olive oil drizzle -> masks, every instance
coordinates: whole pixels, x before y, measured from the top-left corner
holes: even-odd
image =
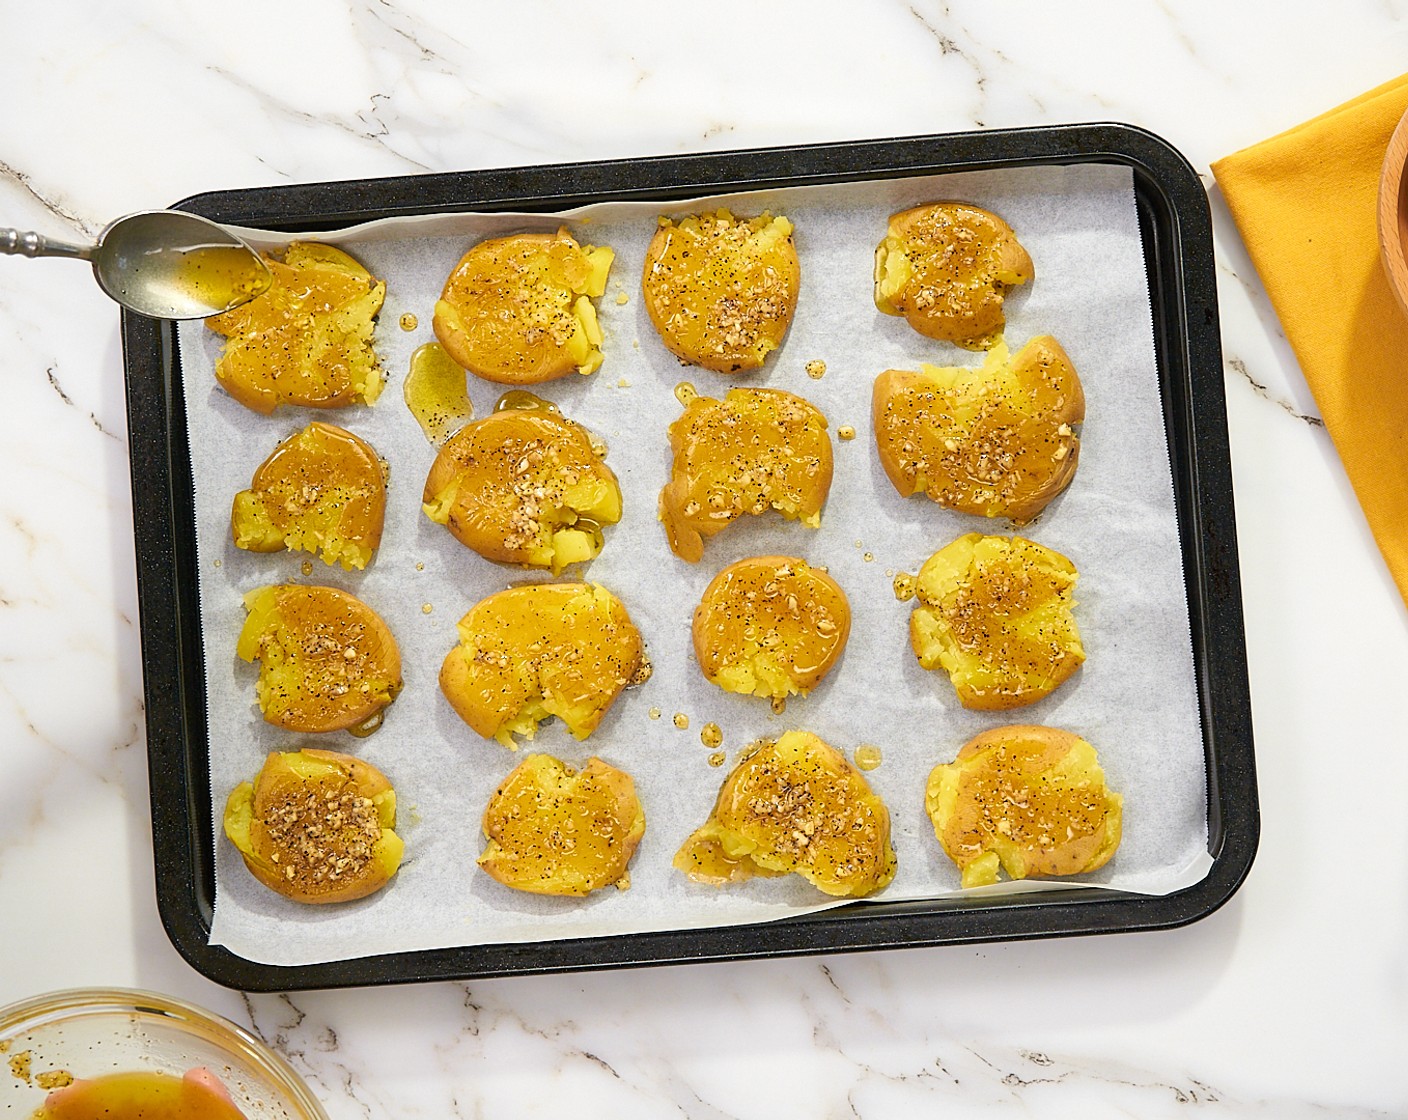
[[[272,274],[242,247],[205,245],[171,250],[180,254],[175,276],[175,285],[181,293],[211,308],[213,312],[223,312],[261,294],[272,285]]]
[[[541,411],[557,415],[561,412],[556,404],[542,398],[527,390],[513,389],[502,394],[495,403],[492,411],[497,412],[509,410],[528,411]]]
[[[438,343],[425,343],[412,353],[409,372],[403,387],[403,398],[431,444],[438,448],[474,416],[474,408],[468,396],[466,371],[456,363]]]

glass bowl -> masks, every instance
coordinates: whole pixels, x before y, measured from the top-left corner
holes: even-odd
[[[289,1064],[244,1029],[197,1007],[166,996],[126,989],[87,989],[51,993],[0,1008],[0,1115],[29,1118],[41,1107],[49,1089],[66,1074],[78,1079],[123,1072],[160,1072],[180,1077],[194,1067],[204,1067],[219,1079],[248,1120],[328,1120],[327,1114]]]

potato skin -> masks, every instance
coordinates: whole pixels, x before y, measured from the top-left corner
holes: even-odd
[[[307,748],[293,753],[270,752],[255,780],[235,787],[227,801],[223,828],[253,876],[270,889],[299,903],[320,904],[350,901],[371,895],[386,885],[399,867],[404,844],[394,832],[395,793],[387,776],[367,762],[338,752]]]
[[[674,858],[674,866],[697,881],[716,885],[760,875],[799,874],[822,892],[835,897],[867,897],[891,883],[898,863],[891,843],[889,811],[864,778],[839,751],[808,731],[788,730],[775,741],[762,740],[726,777],[709,820],[687,839]]]
[[[688,216],[677,222],[663,218],[647,250],[642,275],[642,289],[647,310],[665,346],[682,362],[729,374],[757,369],[783,341],[796,308],[801,272],[789,220],[765,214],[750,220],[736,218],[725,209],[714,213]]]
[[[375,450],[360,437],[336,425],[314,421],[282,442],[253,473],[250,489],[237,493],[232,504],[232,537],[237,547],[255,552],[277,552],[289,547],[319,554],[326,564],[338,563],[345,569],[364,569],[380,542],[384,525],[387,480]]]
[[[590,298],[602,295],[613,255],[610,249],[580,246],[564,227],[555,233],[522,233],[484,240],[469,249],[449,276],[434,311],[433,329],[442,346],[458,364],[485,380],[510,385],[538,384],[577,372],[590,373],[602,363],[601,334]]]
[[[645,831],[646,818],[630,775],[593,756],[582,771],[575,773],[557,759],[541,753],[527,756],[495,791],[483,815],[483,831],[488,843],[476,862],[485,872],[509,888],[535,894],[581,897],[613,884],[623,888],[629,884],[628,865]]]
[[[1108,789],[1093,746],[1077,735],[1061,729],[1035,725],[1014,725],[986,730],[964,745],[953,763],[936,765],[927,782],[925,804],[941,846],[962,872],[964,888],[995,883],[999,864],[1014,880],[1034,876],[1066,876],[1094,871],[1108,862],[1120,844],[1122,829],[1122,797]]]
[[[889,370],[876,377],[872,397],[872,417],[878,455],[888,478],[904,498],[921,491],[938,504],[961,513],[1009,518],[1019,525],[1033,519],[1072,482],[1079,460],[1080,440],[1075,428],[1085,420],[1085,399],[1079,377],[1061,345],[1051,336],[1034,337],[1012,358],[1000,343],[980,369],[924,367],[919,371]]]
[[[245,305],[206,320],[208,328],[228,338],[215,370],[217,379],[234,400],[256,412],[269,414],[282,404],[329,409],[376,401],[384,384],[372,342],[375,319],[384,302],[385,286],[348,254],[331,246],[297,241],[286,248],[282,261],[264,256],[274,281],[268,290]]]
[[[515,733],[531,738],[538,722],[556,714],[578,740],[587,738],[640,669],[644,651],[640,635],[622,602],[599,584],[559,583],[510,588],[481,600],[458,622],[459,643],[445,656],[439,679],[441,691],[459,716],[477,733],[516,750]]]
[[[259,588],[244,596],[248,613],[236,650],[241,659],[261,662],[257,691],[265,722],[293,731],[319,734],[363,725],[393,701],[401,686],[401,660],[397,644],[383,620],[364,602],[338,588],[289,584]]]
[[[423,494],[423,508],[430,519],[446,526],[455,538],[485,558],[496,562],[562,570],[554,531],[571,531],[579,518],[586,517],[601,525],[618,523],[621,515],[621,491],[614,472],[598,457],[585,430],[557,414],[537,409],[505,409],[466,424],[443,445],[429,470]],[[587,548],[591,557],[599,553],[599,541]]]
[[[998,216],[979,207],[963,202],[939,202],[914,207],[891,216],[886,236],[876,251],[875,304],[885,314],[902,315],[913,329],[927,337],[950,342],[969,350],[986,350],[999,338],[1006,322],[1002,309],[1006,289],[1033,280],[1034,264],[1010,226]]]
[[[831,671],[844,649],[852,626],[849,601],[838,583],[828,574],[798,558],[774,555],[743,559],[721,570],[706,588],[693,615],[692,638],[698,664],[707,679],[727,690],[767,697],[783,697],[795,693],[806,695]]]
[[[833,453],[825,416],[807,400],[783,390],[733,388],[721,399],[695,396],[667,430],[673,454],[671,476],[659,495],[659,514],[673,552],[691,564],[702,559],[705,541],[745,514],[759,515],[773,509],[812,528],[817,528],[833,476]]]

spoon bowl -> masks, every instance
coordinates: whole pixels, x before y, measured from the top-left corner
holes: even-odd
[[[216,223],[193,214],[166,210],[141,212],[120,218],[104,228],[93,246],[72,245],[12,229],[0,229],[0,252],[32,256],[58,256],[89,260],[101,289],[119,304],[148,317],[173,320],[203,318],[235,308],[264,292],[272,282],[272,274],[257,252],[237,236]]]

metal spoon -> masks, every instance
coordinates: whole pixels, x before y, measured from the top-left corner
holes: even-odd
[[[106,226],[93,246],[72,245],[35,233],[0,227],[0,253],[77,258],[89,261],[100,287],[122,306],[151,317],[171,320],[203,318],[237,307],[261,294],[272,282],[271,273],[257,252],[239,238],[210,220],[178,211],[148,211],[125,216]]]

